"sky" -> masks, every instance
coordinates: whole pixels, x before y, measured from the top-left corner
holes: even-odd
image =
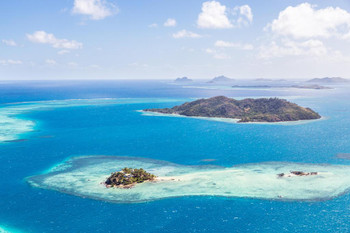
[[[300,79],[320,77],[339,77],[350,78],[350,0],[301,1],[297,0],[220,0],[214,1],[182,0],[3,0],[0,3],[0,80],[53,80],[76,79],[170,79],[186,76],[193,79],[206,79],[221,75],[237,79],[254,79],[259,78],[282,79]]]

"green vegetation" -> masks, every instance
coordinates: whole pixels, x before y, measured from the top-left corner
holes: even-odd
[[[128,168],[124,167],[121,171],[115,172],[110,175],[105,182],[108,188],[109,187],[116,187],[129,188],[133,186],[138,183],[142,183],[145,181],[150,181],[155,180],[156,176],[147,172],[143,169],[142,168],[138,169]]]
[[[268,98],[235,100],[224,96],[218,96],[207,99],[201,99],[170,108],[158,109],[146,109],[143,111],[157,112],[167,114],[177,114],[186,116],[205,117],[212,117],[227,118],[240,119],[240,122],[275,122],[292,121],[318,119],[322,117],[319,114],[309,108],[302,107],[283,99],[273,98]]]

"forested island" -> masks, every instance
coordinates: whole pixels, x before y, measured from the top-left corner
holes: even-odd
[[[156,176],[152,174],[145,171],[144,169],[140,168],[141,169],[128,168],[124,167],[121,171],[115,172],[110,175],[105,182],[107,188],[108,187],[129,188],[131,188],[138,183],[142,183],[146,181],[150,181],[155,180]]]
[[[172,108],[154,109],[145,109],[146,112],[154,112],[166,114],[174,114],[186,116],[197,117],[227,118],[238,119],[240,120],[237,122],[281,122],[290,121],[309,120],[320,119],[321,117],[318,113],[309,108],[305,108],[283,99],[275,98],[264,98],[254,99],[250,98],[241,100],[237,100],[223,96],[217,96],[206,99],[201,99],[190,102],[187,102],[183,104]]]

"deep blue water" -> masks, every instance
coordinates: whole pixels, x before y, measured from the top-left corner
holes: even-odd
[[[350,232],[350,195],[346,194],[332,200],[321,202],[284,202],[236,198],[210,197],[187,197],[162,200],[138,204],[114,204],[82,198],[29,186],[25,181],[26,177],[40,173],[71,156],[84,155],[117,155],[143,157],[191,165],[205,165],[210,164],[228,166],[243,163],[255,163],[269,161],[285,161],[315,163],[350,164],[350,161],[334,158],[339,153],[350,153],[350,94],[347,88],[342,87],[332,90],[291,90],[287,91],[271,90],[212,90],[193,88],[186,88],[157,81],[135,81],[41,82],[13,82],[0,84],[0,103],[45,100],[87,98],[175,98],[208,97],[218,95],[225,95],[233,97],[258,96],[276,96],[288,98],[299,104],[313,108],[327,119],[307,124],[286,126],[277,125],[235,124],[184,118],[155,117],[143,116],[135,110],[154,107],[169,107],[182,102],[162,103],[139,103],[119,105],[90,106],[50,109],[25,113],[21,117],[37,121],[36,130],[21,136],[25,141],[0,144],[0,225],[13,227],[26,232],[223,232]],[[202,159],[216,159],[211,162],[203,162]]]

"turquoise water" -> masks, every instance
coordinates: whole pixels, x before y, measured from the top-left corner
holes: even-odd
[[[270,90],[257,91],[241,90],[213,90],[184,88],[160,82],[145,82],[57,83],[27,83],[5,84],[0,88],[2,103],[30,101],[31,109],[11,115],[11,120],[18,120],[32,123],[26,129],[20,128],[22,134],[13,136],[8,140],[27,139],[22,141],[2,142],[0,146],[0,227],[7,229],[16,229],[26,232],[286,232],[349,232],[350,201],[348,193],[327,201],[308,202],[302,201],[280,201],[233,197],[199,196],[190,196],[175,198],[169,198],[137,204],[119,204],[90,199],[55,191],[34,187],[27,183],[26,177],[44,173],[56,165],[73,156],[98,155],[140,157],[193,166],[210,165],[229,167],[240,164],[269,162],[273,161],[305,163],[350,165],[350,161],[336,158],[337,153],[350,153],[350,94],[347,88],[340,88],[333,90],[296,90],[285,92]],[[301,105],[313,108],[327,119],[300,125],[237,124],[188,118],[144,116],[136,110],[155,107],[170,107],[192,98],[215,96],[221,94],[233,97],[256,96],[277,96],[289,99]],[[113,98],[112,102],[123,98],[124,102],[103,104],[97,103],[83,104],[79,102],[73,106],[53,106],[47,107],[48,102],[36,102],[62,99],[98,99],[100,98]],[[2,117],[9,113],[9,108],[18,108],[21,104],[7,104],[1,106]]]
[[[187,196],[200,196],[233,197],[265,199],[284,201],[325,201],[347,193],[350,188],[350,166],[308,164],[285,162],[274,162],[243,164],[231,167],[209,166],[186,166],[163,161],[132,157],[112,156],[83,156],[71,158],[63,163],[52,168],[44,174],[28,177],[28,182],[34,187],[53,190],[82,197],[116,203],[138,203],[163,199]],[[157,176],[152,182],[145,182],[130,189],[112,188],[106,188],[105,182],[110,173],[121,170],[126,167],[141,168]],[[303,171],[310,174],[305,176],[296,176],[290,171]],[[311,171],[317,174],[310,175]],[[283,177],[277,176],[284,173]]]

